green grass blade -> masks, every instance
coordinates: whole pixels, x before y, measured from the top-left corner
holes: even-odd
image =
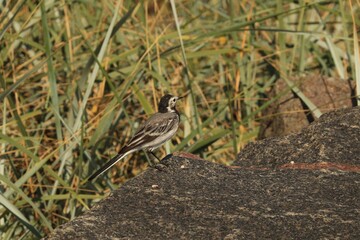
[[[27,72],[19,79],[16,82],[6,89],[1,93],[0,94],[0,102],[4,100],[4,98],[17,89],[24,81],[28,79],[36,72],[43,67],[43,66],[47,61],[49,59],[46,59],[37,64],[37,65]],[[1,78],[3,79],[2,75]],[[3,81],[5,80],[0,80]]]
[[[4,36],[5,33],[8,29],[13,23],[15,18],[22,8],[26,2],[26,0],[23,0],[19,5],[16,10],[12,15],[8,22],[3,27],[0,32],[0,40],[2,40]],[[6,14],[5,13],[3,17],[0,21],[1,24],[6,16],[7,18],[9,14],[9,12],[12,10],[8,10],[10,11]]]
[[[201,149],[210,145],[227,135],[233,131],[224,129],[219,128],[215,128],[217,129],[211,129],[210,131],[206,132],[205,136],[197,141],[193,144],[186,150],[193,153]]]
[[[61,185],[62,186],[69,190],[71,197],[74,197],[84,208],[88,210],[90,209],[88,206],[82,199],[75,191],[71,189],[71,187],[68,183],[58,176],[59,175],[48,166],[45,166],[44,168],[47,173],[51,176],[57,179],[57,180]],[[52,194],[51,196],[53,196]]]
[[[326,36],[325,38],[331,54],[333,60],[336,67],[336,69],[341,79],[345,79],[345,69],[342,63],[341,57],[337,48],[334,44],[330,37],[331,36]]]
[[[19,219],[19,221],[29,229],[37,238],[41,238],[42,236],[40,232],[28,221],[24,215],[20,212],[16,206],[15,206],[10,202],[2,195],[0,193],[0,204],[1,204],[7,209],[15,216]],[[2,178],[2,177],[0,174],[0,178]]]
[[[84,95],[78,112],[77,115],[73,128],[73,132],[77,132],[81,126],[83,114],[85,110],[89,97],[92,91],[93,86],[99,69],[99,65],[95,65],[95,67],[91,75]],[[113,17],[108,30],[107,31],[106,36],[103,43],[98,56],[97,57],[97,61],[101,62],[105,54],[106,49],[109,44],[111,34],[114,27],[120,6],[121,1],[120,0],[117,4],[115,8]]]
[[[292,90],[306,105],[315,117],[318,118],[322,115],[322,113],[318,107],[307,97],[305,95],[292,81],[285,77],[283,77],[284,80],[287,84]]]
[[[133,89],[134,94],[137,98],[141,105],[147,115],[150,115],[154,113],[155,112],[150,103],[144,94],[140,89],[138,85],[135,82],[132,86],[132,91]]]
[[[50,89],[50,95],[53,109],[55,113],[60,112],[60,104],[58,94],[58,90],[56,76],[56,71],[54,67],[52,57],[51,59],[52,49],[52,45],[50,36],[50,32],[48,24],[47,14],[45,8],[45,2],[42,2],[41,7],[41,17],[44,34],[45,51],[48,58],[47,64],[48,70],[48,78]],[[59,142],[63,142],[63,135],[61,122],[62,120],[60,115],[54,113],[55,119],[56,136]],[[65,160],[72,160],[70,155],[69,158],[65,158],[61,159],[61,163],[58,171],[60,176],[63,171],[65,164]],[[52,194],[56,193],[58,183],[59,182],[55,181],[54,186],[52,190]],[[60,145],[59,151],[61,155],[64,153],[64,147]],[[52,205],[51,201],[49,205]]]
[[[192,81],[189,78],[187,59],[187,58],[186,54],[180,26],[180,22],[178,18],[175,2],[174,0],[170,0],[171,5],[175,23],[178,34],[179,39],[181,48],[182,58],[185,66],[184,77],[185,83],[189,92],[190,92],[189,96],[187,98],[191,107],[192,107],[193,119],[192,123],[194,124],[194,128],[197,129],[199,134],[202,135],[202,129],[197,127],[200,125],[199,118],[199,113],[195,103],[196,103],[195,96],[192,85]]]
[[[0,138],[9,144],[10,144],[18,149],[23,153],[30,157],[31,158],[36,162],[40,160],[39,159],[35,154],[19,143],[21,141],[19,141],[12,137],[10,137],[1,133],[0,134]]]
[[[48,228],[48,230],[53,230],[53,229],[50,222],[48,220],[44,215],[37,205],[18,187],[8,179],[4,176],[0,175],[0,181],[4,182],[7,185],[11,188],[20,196],[25,200],[25,202],[29,204],[35,212],[39,215],[42,220],[42,224]]]

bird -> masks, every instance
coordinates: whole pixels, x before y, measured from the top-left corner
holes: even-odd
[[[88,182],[93,180],[111,168],[115,164],[129,154],[143,149],[151,154],[160,161],[153,152],[156,149],[162,145],[174,136],[178,129],[180,121],[180,115],[176,108],[176,102],[186,96],[178,97],[169,94],[165,94],[160,100],[158,107],[158,112],[153,115],[141,125],[133,136],[129,141],[118,153],[118,154],[111,159],[89,177],[88,178]]]

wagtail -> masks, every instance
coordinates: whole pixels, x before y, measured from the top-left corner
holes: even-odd
[[[175,106],[177,101],[184,97],[178,97],[167,94],[160,99],[158,107],[158,112],[153,115],[142,125],[141,125],[137,131],[127,144],[119,151],[119,153],[93,174],[88,178],[88,182],[94,179],[109,169],[115,164],[127,155],[136,151],[144,149],[150,153],[156,158],[158,159],[152,151],[159,147],[171,138],[176,132],[178,128],[180,120],[180,116]]]

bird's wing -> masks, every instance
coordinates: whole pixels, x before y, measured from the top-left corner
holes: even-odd
[[[154,140],[158,137],[166,133],[171,129],[177,124],[179,120],[175,113],[162,113],[160,114],[156,113],[151,117],[140,127],[132,138],[124,148],[125,151],[129,149],[137,148],[143,144],[150,142]]]

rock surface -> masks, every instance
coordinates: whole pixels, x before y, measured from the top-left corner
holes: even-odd
[[[319,120],[310,125],[299,133],[297,133],[277,138],[269,138],[250,144],[243,150],[239,153],[238,158],[233,165],[244,166],[286,167],[284,164],[292,164],[287,166],[289,167],[304,163],[314,163],[307,166],[318,166],[322,164],[336,165],[344,170],[349,171],[355,170],[359,173],[360,161],[360,107],[344,109],[327,113],[321,116]]]
[[[56,229],[46,239],[336,239],[360,239],[360,107],[328,113],[300,133],[280,138],[267,139],[247,146],[239,155],[233,166],[229,167],[202,160],[190,154],[183,153],[177,154],[163,161],[169,166],[163,171],[149,169],[129,181],[86,213],[72,221]]]
[[[260,139],[276,136],[284,136],[288,134],[298,132],[306,126],[316,117],[312,116],[310,111],[304,107],[300,99],[290,91],[289,87],[284,80],[279,79],[269,94],[269,97],[280,97],[267,108],[263,111],[263,118],[261,124]],[[339,78],[328,77],[318,73],[314,73],[299,77],[295,77],[290,79],[311,102],[323,113],[342,108],[351,107],[355,99],[353,95],[355,87],[354,81],[346,81]]]

